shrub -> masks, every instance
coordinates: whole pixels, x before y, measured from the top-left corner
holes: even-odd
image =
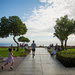
[[[75,49],[70,49],[72,50],[63,51],[57,52],[56,58],[66,67],[75,67]]]

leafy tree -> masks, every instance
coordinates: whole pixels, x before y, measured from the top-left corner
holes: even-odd
[[[70,35],[74,33],[75,25],[74,24],[74,20],[72,19],[73,20],[68,19],[67,24],[64,25],[66,25],[65,28],[64,34],[65,40],[65,49],[66,51],[67,42],[69,34]]]
[[[73,23],[74,28],[73,26],[74,31],[73,34],[75,34],[75,20]]]
[[[26,34],[27,30],[27,27],[26,26],[21,20],[18,16],[9,16],[9,18],[3,17],[0,19],[0,37],[3,38],[10,36],[8,35],[13,35],[13,39],[17,44],[18,48],[19,47],[19,43],[16,41],[15,37],[18,36]]]
[[[60,17],[62,18],[56,20],[56,24],[54,28],[55,30],[54,36],[55,35],[61,42],[61,47],[63,50],[63,43],[65,40],[65,48],[66,50],[67,39],[68,41],[68,36],[74,32],[74,23],[73,25],[74,21],[67,18],[69,17],[66,15],[64,17]]]
[[[54,35],[60,40],[61,44],[61,48],[63,51],[64,47],[63,46],[64,36],[61,35],[63,35],[62,30],[61,32],[59,28],[59,31],[55,25],[54,29],[55,27],[55,31]]]
[[[8,25],[9,27],[8,19],[6,17],[2,17],[0,20],[0,36],[1,38],[5,38],[9,36],[9,32]]]
[[[18,36],[26,34],[27,30],[27,27],[26,26],[21,20],[18,16],[10,16],[9,19],[9,25],[10,23],[9,27],[10,31],[10,35],[13,35],[13,39],[17,44],[18,47],[19,45],[20,44],[16,41],[15,37]]]
[[[29,42],[31,41],[27,38],[23,36],[22,36],[18,38],[18,41],[21,42]]]

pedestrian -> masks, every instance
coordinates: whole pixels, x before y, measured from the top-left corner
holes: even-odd
[[[35,51],[36,45],[34,39],[32,44],[31,45],[32,49],[32,53],[33,57],[32,55],[33,59],[35,55]]]
[[[58,45],[56,43],[55,48],[56,52],[58,49]]]
[[[11,63],[10,68],[11,69],[13,70],[14,59],[13,54],[13,49],[11,49],[13,48],[9,49],[9,54],[5,64],[2,66],[1,67],[2,71],[4,68],[4,67],[10,63]]]

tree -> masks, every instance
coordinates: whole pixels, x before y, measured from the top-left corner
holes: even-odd
[[[18,16],[10,16],[9,19],[9,25],[10,23],[9,27],[10,31],[10,35],[13,35],[13,39],[15,42],[15,44],[16,42],[18,47],[19,45],[20,44],[16,41],[15,37],[18,36],[26,34],[27,30],[27,27],[26,26],[21,20]]]
[[[13,35],[13,39],[17,44],[18,48],[19,47],[19,43],[16,41],[15,37],[18,36],[26,34],[27,30],[27,27],[26,26],[21,20],[18,16],[9,16],[9,18],[3,17],[0,19],[0,37],[3,38],[10,36],[8,35]]]
[[[73,34],[75,34],[75,20],[73,24],[74,26],[74,30]]]
[[[68,37],[68,36],[74,32],[74,23],[73,25],[74,22],[72,18],[72,20],[68,19],[68,16],[66,14],[63,18],[62,16],[61,18],[56,20],[56,24],[54,28],[55,29],[55,33],[54,34],[61,42],[61,47],[63,50],[63,41],[65,41],[65,50],[66,48]]]
[[[22,36],[18,38],[18,41],[21,42],[29,42],[31,41],[27,38],[23,36]]]
[[[64,36],[61,35],[63,35],[62,30],[61,32],[59,28],[59,30],[55,28],[58,28],[55,26],[54,28],[56,29],[54,35],[60,40],[61,44],[61,50],[65,49],[64,48],[63,46]]]
[[[74,29],[75,27],[73,18],[72,20],[68,19],[65,29],[67,30],[64,31],[65,41],[65,51],[66,49],[68,37],[70,35],[74,33]]]
[[[5,38],[9,36],[9,32],[8,25],[9,27],[8,19],[6,17],[2,17],[0,20],[0,38]]]

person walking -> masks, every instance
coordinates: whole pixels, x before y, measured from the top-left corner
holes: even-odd
[[[10,63],[11,63],[10,68],[11,69],[13,70],[14,59],[13,54],[13,49],[11,49],[13,48],[9,49],[9,54],[5,64],[2,66],[1,67],[2,71],[4,68],[4,67]]]
[[[35,55],[35,51],[36,45],[34,39],[32,44],[31,45],[32,49],[32,53],[33,57],[32,55],[33,59]]]

